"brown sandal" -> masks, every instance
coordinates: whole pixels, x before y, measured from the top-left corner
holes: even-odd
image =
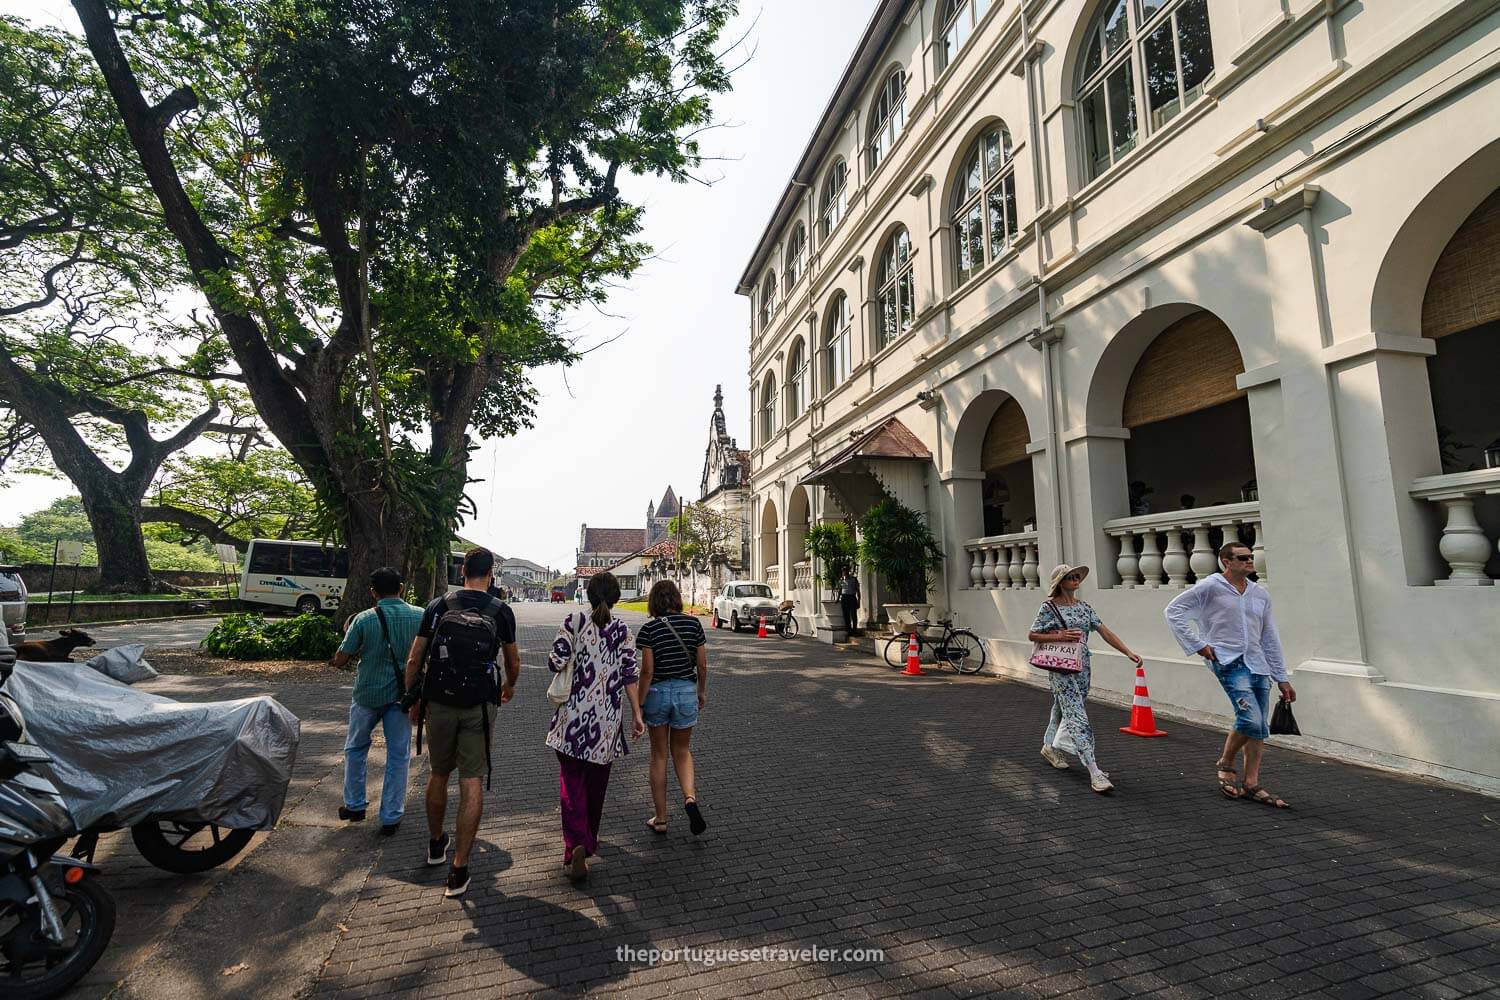
[[[1242,798],[1243,794],[1237,780],[1226,780],[1219,776],[1218,783],[1221,793],[1226,797],[1232,799]],[[1228,773],[1236,776],[1238,771],[1221,760],[1216,763],[1216,774]]]
[[[1290,809],[1289,803],[1265,789],[1260,785],[1245,785],[1243,797],[1249,801],[1269,806],[1278,809]]]

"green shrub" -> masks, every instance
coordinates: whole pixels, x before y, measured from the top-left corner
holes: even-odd
[[[888,498],[873,505],[860,521],[861,536],[860,556],[879,574],[896,594],[898,603],[915,604],[926,602],[928,583],[944,560],[944,553],[928,526],[925,515],[893,499]]]
[[[278,659],[325,660],[331,657],[342,638],[327,617],[315,613],[267,622],[262,615],[254,613],[239,613],[225,616],[201,642],[201,648],[212,655],[241,660]]]

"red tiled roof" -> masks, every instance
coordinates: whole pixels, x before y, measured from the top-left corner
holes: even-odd
[[[852,461],[864,459],[931,460],[931,452],[909,428],[897,418],[892,417],[867,432],[824,462],[810,475],[802,479],[804,483],[815,481],[819,478]]]
[[[588,553],[623,554],[636,552],[646,544],[646,530],[642,528],[586,528],[583,542],[583,551]]]

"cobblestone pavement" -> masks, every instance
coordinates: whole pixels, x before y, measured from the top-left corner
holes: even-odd
[[[1090,793],[1083,770],[1053,771],[1037,755],[1049,703],[1041,691],[988,678],[903,677],[875,660],[811,642],[712,634],[710,701],[694,741],[709,832],[695,840],[679,810],[663,838],[643,827],[650,810],[644,743],[614,770],[600,856],[585,887],[574,887],[562,875],[555,757],[541,744],[549,715],[542,662],[558,609],[521,608],[524,677],[517,698],[501,712],[494,773],[467,897],[442,899],[443,868],[424,868],[418,773],[402,833],[385,845],[343,926],[315,991],[339,997],[624,993],[631,996],[761,997],[935,995],[1119,997],[1448,997],[1500,993],[1500,806],[1484,796],[1272,749],[1265,782],[1297,807],[1283,812],[1219,797],[1211,769],[1223,735],[1176,723],[1163,741],[1121,736],[1122,712],[1095,705],[1101,759],[1120,789],[1109,798]],[[617,948],[762,948],[883,949],[881,959],[657,964],[618,959]]]

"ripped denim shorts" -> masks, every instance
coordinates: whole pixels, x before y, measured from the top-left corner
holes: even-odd
[[[1235,716],[1234,731],[1252,739],[1265,740],[1269,734],[1270,705],[1273,682],[1269,676],[1252,673],[1241,657],[1227,663],[1211,662],[1211,668],[1230,700]]]

